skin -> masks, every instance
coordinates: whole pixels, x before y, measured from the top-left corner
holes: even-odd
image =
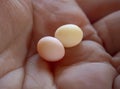
[[[120,89],[120,74],[119,76],[120,70],[120,41],[119,37],[120,31],[120,14],[119,7],[120,1],[118,0],[90,0],[75,0],[77,1],[71,0],[67,1],[67,0],[11,0],[0,0],[0,42],[1,40],[0,47],[0,89],[91,89]],[[53,36],[56,28],[62,25],[68,23],[76,24],[81,27],[84,33],[84,38],[82,42],[77,46],[72,48],[66,49],[66,54],[64,58],[60,61],[55,63],[49,63],[43,60],[39,56],[36,50],[36,45],[39,39],[44,36],[49,35]]]

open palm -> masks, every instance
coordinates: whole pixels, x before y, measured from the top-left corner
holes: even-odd
[[[75,0],[77,1],[71,0],[67,1],[67,0],[25,0],[0,0],[0,42],[1,40],[0,47],[0,89],[120,89],[120,85],[119,84],[120,80],[120,76],[118,75],[120,63],[120,39],[119,41],[120,27],[119,25],[120,21],[120,10],[119,1],[109,0],[103,1],[105,0],[89,2],[89,0]],[[75,24],[81,27],[84,33],[84,38],[82,42],[77,46],[72,48],[66,49],[66,54],[64,58],[59,62],[51,63],[45,61],[40,57],[36,51],[36,45],[38,41],[41,37],[49,35],[54,36],[55,29],[64,24],[68,24],[69,23]]]

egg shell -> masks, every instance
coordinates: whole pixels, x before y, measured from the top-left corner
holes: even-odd
[[[55,35],[56,38],[59,39],[64,46],[65,47],[73,47],[79,44],[81,41],[83,37],[83,33],[81,29],[81,28],[76,25],[72,24],[67,24],[62,26],[61,26],[56,30]]]
[[[38,43],[37,46],[37,50],[40,56],[47,61],[54,61],[52,62],[57,61],[58,61],[63,58],[65,54],[65,50],[63,45],[59,40],[55,38],[50,36],[46,36],[46,37],[41,38]]]

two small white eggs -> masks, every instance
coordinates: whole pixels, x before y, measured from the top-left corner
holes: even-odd
[[[40,39],[37,45],[37,50],[40,56],[47,61],[53,61],[51,62],[58,61],[64,57],[65,53],[65,48],[63,47],[70,48],[68,47],[73,47],[79,44],[81,41],[83,37],[83,33],[81,29],[77,25],[71,24],[66,24],[68,25],[64,25],[58,28],[55,33],[55,37],[47,36]]]

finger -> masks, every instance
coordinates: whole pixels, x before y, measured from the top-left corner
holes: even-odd
[[[50,68],[48,64],[42,60],[41,61],[38,55],[35,55],[31,57],[28,61],[26,67],[26,71],[25,69],[26,73],[24,82],[23,89],[56,89],[55,85],[54,85],[52,73],[51,74]]]
[[[24,81],[24,72],[23,68],[19,68],[19,69],[14,70],[5,75],[1,78],[0,79],[0,89],[22,89],[23,79]]]
[[[114,89],[120,89],[120,75],[116,77],[114,84]]]
[[[119,28],[120,30],[120,24],[119,26],[120,20],[120,11],[116,12],[112,14],[107,16],[94,24],[94,26],[98,33],[104,44],[105,49],[112,55],[120,51],[120,41],[119,36],[120,32]]]
[[[70,67],[65,68],[61,70],[58,70],[55,78],[56,80],[56,85],[57,85],[59,89],[91,89],[89,88],[94,89],[112,89],[112,84],[114,79],[117,74],[116,70],[110,65],[105,63],[82,63],[84,64],[73,65]]]
[[[105,16],[109,14],[118,10],[120,10],[120,1],[118,0],[76,0],[80,6],[86,14],[92,23],[93,23]]]
[[[48,0],[31,0],[33,1],[34,15],[34,24],[33,29],[34,33],[34,37],[36,41],[36,44],[40,38],[47,35],[52,36],[54,36],[54,33],[56,29],[60,26],[64,24],[75,24],[81,27],[84,33],[84,39],[88,40],[92,40],[96,41],[100,43],[100,41],[99,37],[98,37],[96,32],[89,22],[89,21],[83,12],[76,3],[75,1],[71,0],[68,2],[69,1],[59,0],[52,0],[48,2]]]
[[[114,67],[116,67],[117,70],[119,66],[120,68],[120,52],[118,52],[112,59],[112,63]]]

